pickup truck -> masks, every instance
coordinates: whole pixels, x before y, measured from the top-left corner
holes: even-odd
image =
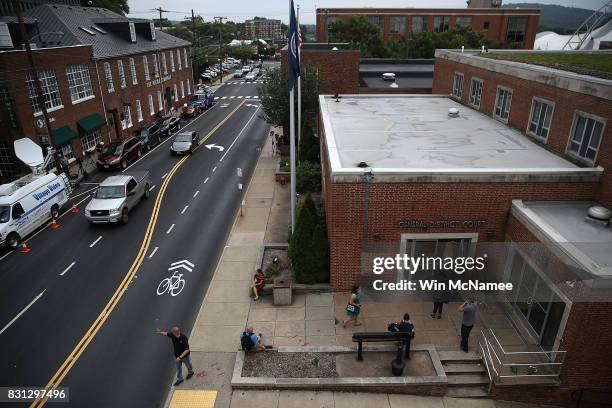
[[[139,203],[141,199],[147,199],[150,194],[150,174],[147,170],[142,172],[134,172],[110,176],[103,181],[92,194],[92,198],[86,207],[85,212],[85,216],[90,223],[115,223],[119,222],[126,224],[129,219],[128,213]]]

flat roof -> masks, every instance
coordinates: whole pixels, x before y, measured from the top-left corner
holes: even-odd
[[[524,222],[537,235],[544,236],[549,241],[554,243],[575,263],[583,269],[598,277],[612,279],[612,226],[586,220],[588,209],[595,203],[587,202],[566,202],[526,201],[514,200],[511,212]]]
[[[366,170],[395,177],[392,181],[410,181],[413,177],[432,176],[449,176],[490,181],[492,176],[500,181],[520,181],[521,177],[537,182],[540,177],[555,180],[559,177],[586,177],[597,181],[601,175],[603,168],[581,168],[536,144],[523,134],[501,122],[457,102],[448,96],[426,95],[343,95],[338,103],[333,96],[320,96],[320,106],[331,167],[333,176],[363,175]],[[459,117],[451,118],[448,114],[450,107],[459,110]],[[358,168],[360,162],[366,162],[368,169]]]

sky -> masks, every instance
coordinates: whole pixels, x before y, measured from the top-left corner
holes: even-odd
[[[163,15],[172,20],[181,20],[190,15],[193,8],[195,15],[200,15],[211,22],[214,16],[222,16],[238,22],[257,16],[280,19],[287,23],[288,18],[289,0],[231,0],[226,2],[222,1],[184,0],[152,0],[129,0],[130,16],[144,18],[159,18],[159,13],[151,10],[155,7],[161,7],[172,12]],[[386,7],[443,8],[447,7],[458,8],[466,7],[466,0],[308,0],[294,0],[295,4],[300,6],[300,24],[315,24],[315,8],[334,7]],[[504,4],[523,2],[539,3],[597,9],[604,4],[605,0],[517,0],[513,1],[504,1]]]

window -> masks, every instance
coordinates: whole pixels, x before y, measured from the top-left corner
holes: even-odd
[[[373,16],[368,16],[368,21],[370,25],[374,26],[379,29],[380,32],[383,32],[384,24],[384,17],[382,16],[375,15]]]
[[[390,32],[396,34],[401,34],[405,33],[406,29],[406,17],[402,16],[391,16],[390,19]]]
[[[176,51],[178,66],[178,70],[181,70],[182,68],[182,62],[181,58],[180,51],[178,48]]]
[[[12,218],[15,219],[19,219],[25,212],[21,204],[19,202],[15,204],[14,204],[12,208]]]
[[[137,121],[139,122],[143,121],[143,117],[141,104],[140,100],[136,100],[135,102],[137,115]]]
[[[135,62],[134,58],[130,57],[129,59],[131,75],[132,77],[132,83],[133,85],[137,85],[138,84],[137,73],[136,69]]]
[[[153,97],[150,93],[148,96],[148,103],[149,107],[150,115],[154,115],[155,114],[155,110],[154,106]]]
[[[114,92],[114,86],[111,67],[109,62],[105,62],[104,64],[104,68],[108,92],[110,93]]]
[[[1,24],[0,22],[0,47],[3,48],[13,48],[13,44],[8,25],[6,22],[2,22]]]
[[[164,75],[167,75],[168,73],[167,67],[166,54],[162,52],[161,54],[162,60],[163,71]]]
[[[132,43],[135,43],[136,41],[136,34],[135,25],[133,22],[129,22],[130,39]]]
[[[13,145],[11,142],[9,148],[9,143],[4,141],[0,141],[0,174],[6,177],[13,177],[16,171],[16,167],[14,161],[13,149]]]
[[[464,77],[463,73],[455,72],[454,76],[454,80],[452,92],[452,95],[460,99],[462,98],[464,82]]]
[[[548,136],[553,112],[554,108],[554,104],[550,102],[538,98],[534,98],[531,109],[530,120],[527,131],[527,133],[542,139],[546,142]]]
[[[132,122],[130,106],[128,105],[124,105],[124,116],[122,122],[121,120],[122,128],[122,129],[126,129],[131,127],[132,126]]]
[[[154,74],[155,77],[159,77],[159,63],[157,54],[152,54],[153,56]]]
[[[191,80],[187,79],[187,91],[188,95],[191,95],[191,90],[190,81]]]
[[[150,73],[148,63],[148,59],[146,55],[145,55],[141,58],[143,58],[143,65],[145,80],[148,81],[150,80]]]
[[[73,104],[83,100],[92,98],[94,96],[91,84],[90,74],[88,65],[83,64],[71,65],[66,68],[66,74],[68,81],[71,100]]]
[[[510,17],[508,21],[508,25],[506,39],[507,42],[523,43],[525,38],[526,28],[527,30],[528,17]]]
[[[188,52],[186,48],[185,48],[183,53],[184,55],[184,62],[185,68],[188,68],[189,66]]]
[[[512,90],[508,89],[509,88],[498,87],[497,91],[497,95],[494,110],[494,116],[504,121],[508,120],[512,97]]]
[[[483,24],[483,31],[488,32],[490,29],[490,23],[489,21],[485,21]]]
[[[67,144],[59,148],[59,151],[62,156],[68,161],[75,158],[72,148],[70,143]]]
[[[157,91],[158,104],[159,108],[158,110],[161,111],[163,110],[163,99],[161,91]]]
[[[177,86],[176,82],[173,86],[173,88],[174,100],[177,101],[179,100]]]
[[[125,88],[127,84],[126,83],[126,79],[124,69],[123,61],[120,58],[118,61],[117,59],[118,72],[120,83],[121,88]]]
[[[416,16],[412,17],[412,32],[415,33],[421,32],[423,31],[427,31],[427,23],[428,17],[426,16]]]
[[[472,23],[472,17],[470,16],[458,16],[456,19],[456,26],[459,27],[471,27]]]
[[[602,118],[580,112],[576,112],[572,129],[572,133],[568,148],[569,153],[575,157],[585,159],[590,162],[594,162],[596,157],[605,125],[606,120]]]
[[[181,98],[185,98],[185,90],[184,83],[182,80],[180,84],[181,86]]]
[[[448,16],[435,16],[434,19],[434,24],[433,28],[434,32],[444,32],[448,30],[449,29],[450,17]]]
[[[83,151],[93,151],[96,147],[102,140],[101,133],[100,129],[96,129],[96,130],[80,136],[81,143]]]
[[[481,98],[483,89],[483,81],[474,77],[471,81],[470,92],[469,103],[476,108],[480,107]]]
[[[170,58],[171,72],[175,72],[175,66],[174,55],[172,51],[170,51],[169,54]]]
[[[54,110],[62,108],[63,106],[55,73],[53,70],[42,70],[38,70],[38,78],[46,110]],[[35,116],[43,111],[37,96],[35,81],[35,76],[33,72],[28,72],[26,75],[26,81],[28,92],[28,94]]]

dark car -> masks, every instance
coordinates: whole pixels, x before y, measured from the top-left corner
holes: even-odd
[[[105,146],[98,157],[97,163],[97,167],[101,169],[127,168],[129,163],[141,157],[142,153],[142,144],[136,137],[130,137],[120,141],[113,142]]]
[[[155,122],[155,123],[144,124],[135,130],[133,135],[141,142],[145,150],[149,150],[160,142],[160,127],[159,123]]]
[[[168,136],[174,131],[180,130],[181,126],[181,121],[179,117],[171,117],[164,119],[160,124],[160,132],[162,136]]]
[[[199,137],[198,132],[192,131],[190,132],[185,132],[175,135],[172,145],[170,147],[171,154],[181,155],[182,154],[191,154],[198,145],[199,141]]]
[[[197,104],[193,103],[189,103],[184,105],[181,111],[181,117],[186,118],[193,118],[200,114],[202,110],[201,111],[201,107]]]

